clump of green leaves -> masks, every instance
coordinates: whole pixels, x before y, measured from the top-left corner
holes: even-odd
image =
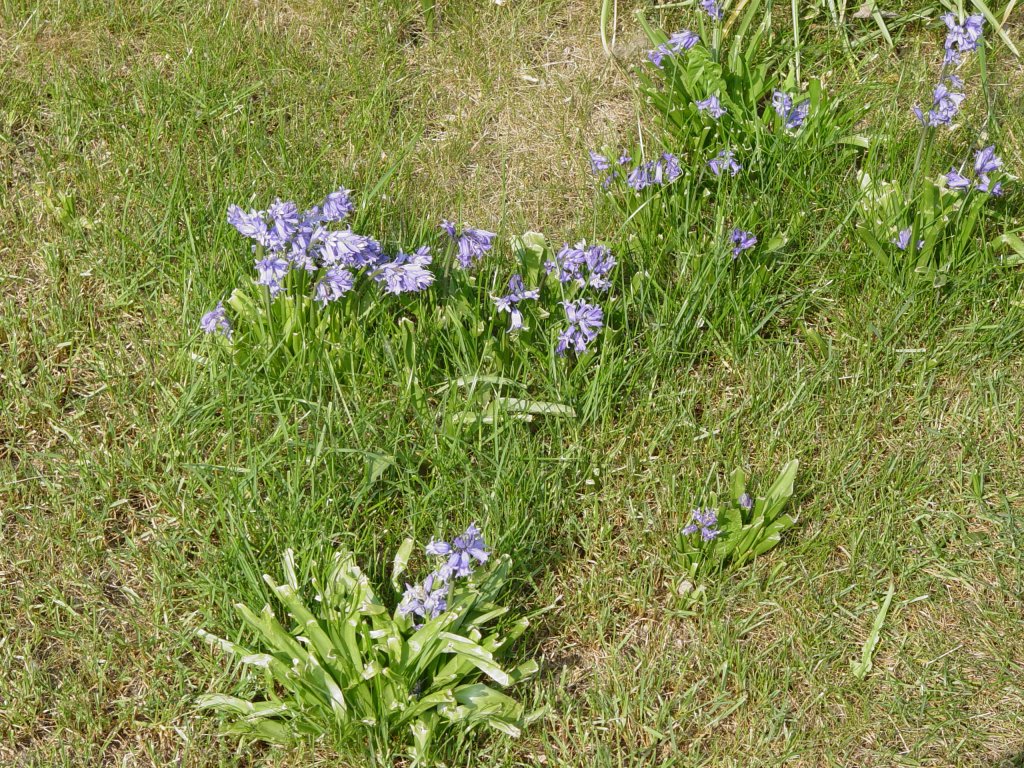
[[[497,658],[529,626],[529,616],[506,622],[507,609],[495,603],[508,581],[511,562],[507,555],[495,558],[466,578],[454,580],[446,588],[446,608],[417,626],[415,614],[385,606],[349,551],[337,552],[322,579],[313,578],[309,589],[300,588],[291,550],[283,556],[284,584],[263,577],[289,618],[284,625],[268,604],[258,614],[243,604],[235,606],[247,627],[255,633],[257,646],[251,649],[200,631],[202,637],[228,652],[245,667],[259,673],[246,681],[249,692],[254,684],[262,691],[238,696],[219,694],[200,697],[199,706],[216,710],[229,718],[226,731],[278,744],[305,738],[330,738],[341,748],[359,752],[378,764],[391,765],[395,757],[405,753],[416,766],[431,765],[439,737],[460,741],[481,725],[515,737],[539,713],[527,714],[522,705],[500,691],[537,673],[537,664],[531,660],[506,671]],[[395,558],[391,584],[396,593],[414,544],[406,539]]]
[[[706,590],[706,580],[726,568],[740,566],[769,551],[779,543],[784,532],[796,524],[796,519],[784,510],[793,494],[793,486],[799,464],[796,459],[785,465],[776,479],[764,494],[754,495],[747,491],[745,473],[740,468],[732,471],[729,499],[721,504],[716,496],[711,497],[708,507],[693,510],[690,521],[678,537],[677,565],[680,572],[676,589],[689,606],[700,601]]]

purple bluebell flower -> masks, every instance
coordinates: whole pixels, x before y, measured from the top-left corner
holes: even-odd
[[[342,187],[327,195],[322,204],[321,209],[324,221],[339,222],[346,218],[355,208],[355,206],[351,199],[351,191]]]
[[[568,302],[562,302],[569,326],[560,333],[555,352],[562,357],[570,347],[578,354],[585,352],[588,344],[594,340],[604,324],[603,310],[598,306],[592,305],[582,300]]]
[[[525,289],[522,277],[515,273],[509,281],[507,295],[499,297],[491,296],[498,311],[509,313],[510,317],[510,325],[508,332],[519,330],[523,327],[523,318],[522,313],[517,306],[519,302],[526,300],[535,300],[539,298],[539,289]]]
[[[251,210],[247,212],[237,205],[233,204],[228,206],[227,220],[240,234],[262,245],[267,245],[268,228],[262,211]]]
[[[232,332],[231,324],[226,315],[226,310],[222,302],[218,302],[214,309],[204,314],[200,321],[200,326],[201,330],[208,334],[218,332],[230,339]]]
[[[954,168],[946,175],[947,187],[952,190],[958,190],[969,189],[973,186],[971,180],[965,177]]]
[[[349,229],[338,231],[331,231],[323,234],[319,251],[322,262],[326,266],[342,265],[354,268],[372,267],[380,263],[383,257],[382,251],[379,243],[371,238],[366,236],[356,234]]]
[[[700,4],[702,9],[706,12],[709,17],[716,21],[721,21],[723,14],[717,0],[701,0]]]
[[[749,493],[745,492],[738,498],[738,505],[743,509],[747,511],[753,509],[754,505],[754,499]]]
[[[345,268],[336,266],[327,269],[323,277],[317,284],[315,288],[315,299],[325,306],[330,302],[339,299],[354,287],[354,275]]]
[[[267,213],[270,219],[270,231],[267,246],[272,251],[279,251],[284,249],[289,243],[298,230],[300,219],[298,208],[294,202],[277,200],[269,206]]]
[[[927,126],[932,127],[943,125],[949,125],[960,110],[960,106],[966,97],[963,93],[951,91],[944,81],[935,86],[933,93],[933,106],[927,113],[923,113],[920,107],[914,105],[913,112],[921,123]],[[951,84],[955,85],[952,78],[947,78]]]
[[[610,166],[609,160],[603,155],[591,150],[589,154],[591,171],[596,174],[600,172],[609,170]],[[454,230],[454,225],[451,226]]]
[[[419,292],[430,286],[434,280],[434,274],[427,268],[432,262],[429,246],[422,246],[410,255],[400,251],[394,260],[379,265],[372,275],[374,280],[384,284],[384,292],[390,294],[399,294],[409,292]]]
[[[429,574],[422,584],[412,585],[406,584],[406,588],[403,598],[397,609],[397,614],[401,616],[407,616],[411,614],[427,619],[434,619],[447,609],[446,599],[449,591],[449,586],[444,578],[438,573]]]
[[[735,176],[741,169],[740,164],[735,160],[734,151],[726,149],[719,152],[715,157],[708,161],[708,164],[715,176],[720,176],[725,170],[729,170],[731,176]]]
[[[689,50],[699,42],[699,36],[690,30],[684,29],[670,36],[667,42],[648,52],[647,57],[655,66],[662,67],[664,58],[673,56],[683,51]]]
[[[481,564],[487,561],[490,554],[487,550],[482,534],[476,524],[472,523],[462,535],[458,536],[451,542],[431,540],[426,549],[427,555],[446,557],[446,561],[436,572],[439,578],[446,581],[452,578],[463,578],[471,575],[474,565],[474,561]]]
[[[717,511],[711,508],[700,509],[696,507],[691,513],[691,522],[686,526],[682,530],[683,535],[691,535],[700,531],[702,540],[706,542],[712,540],[722,532],[716,528],[717,522]]]
[[[989,174],[994,172],[1002,166],[1003,162],[995,153],[994,144],[977,151],[974,167],[975,173],[979,175]]]
[[[724,115],[727,111],[721,104],[717,94],[713,94],[703,100],[694,102],[699,111],[708,113],[713,119],[717,119]]]
[[[991,195],[995,197],[1002,197],[1004,193],[1003,186],[1003,182],[997,182],[993,185],[992,185],[990,190],[988,190]]]
[[[283,290],[282,281],[291,268],[290,262],[280,256],[271,253],[256,261],[255,266],[258,274],[256,284],[267,286],[272,297],[276,296]]]
[[[947,12],[941,17],[947,28],[947,34],[944,45],[945,51],[944,60],[946,64],[961,62],[962,54],[976,50],[981,44],[984,22],[984,17],[979,14],[969,16],[962,25],[958,23],[956,15]]]
[[[458,246],[457,260],[463,269],[468,269],[474,260],[480,260],[485,253],[491,250],[495,233],[484,230],[467,227],[458,235],[455,223],[445,220],[440,225],[443,230],[448,233],[451,238]]]
[[[775,90],[772,97],[772,106],[777,115],[782,118],[785,128],[791,131],[795,131],[800,128],[809,114],[810,100],[805,99],[794,106],[793,96],[782,91]]]
[[[627,184],[636,191],[640,191],[650,186],[663,185],[671,183],[681,176],[682,170],[677,157],[670,153],[665,152],[657,159],[642,163],[632,170],[627,177]]]
[[[617,263],[607,247],[597,244],[588,247],[585,241],[580,241],[572,247],[567,242],[553,259],[545,262],[544,267],[547,274],[557,273],[557,279],[563,284],[575,281],[580,288],[588,286],[601,290],[607,290],[610,286],[607,276]]]
[[[899,231],[897,237],[891,241],[895,244],[900,251],[906,251],[910,244],[912,235],[912,228],[906,228]],[[916,246],[917,250],[921,250],[924,245],[924,239],[919,239]]]
[[[623,149],[621,152],[617,162],[620,166],[626,166],[631,164],[632,160],[631,154],[627,150]]]
[[[757,244],[757,238],[751,232],[745,231],[735,227],[731,232],[730,239],[734,246],[732,249],[733,258],[736,259],[742,251],[752,248]]]

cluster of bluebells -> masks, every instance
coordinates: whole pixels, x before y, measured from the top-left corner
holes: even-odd
[[[701,539],[706,542],[715,539],[721,532],[717,527],[717,511],[712,508],[695,508],[691,513],[691,519],[689,524],[683,528],[682,533],[688,536],[700,532]]]
[[[641,163],[630,171],[627,177],[627,184],[634,190],[638,192],[652,186],[662,186],[672,183],[682,175],[682,170],[678,158],[673,154],[666,152],[661,154],[658,158]]]
[[[479,261],[491,249],[495,233],[484,230],[467,227],[459,233],[454,223],[445,219],[440,226],[449,236],[457,247],[457,259],[463,269],[468,269],[475,261]]]
[[[432,540],[425,549],[426,555],[442,558],[443,562],[419,584],[406,586],[403,598],[397,609],[397,614],[401,616],[413,615],[422,619],[433,619],[447,610],[447,601],[454,580],[471,576],[476,563],[486,563],[490,554],[487,549],[481,532],[474,522],[466,531],[451,542]]]
[[[717,120],[728,112],[726,108],[722,106],[717,93],[709,96],[703,100],[695,102],[695,105],[700,112],[706,112],[712,119]]]
[[[278,199],[265,210],[246,210],[237,205],[228,206],[227,221],[242,235],[252,242],[257,284],[266,287],[272,299],[283,292],[286,279],[291,272],[300,271],[311,275],[313,298],[324,306],[340,299],[353,289],[360,274],[380,285],[383,292],[392,295],[421,292],[433,284],[436,275],[430,270],[433,258],[429,246],[422,246],[409,253],[400,251],[392,258],[386,255],[378,242],[370,237],[356,233],[341,223],[356,209],[349,190],[340,188],[326,196],[320,204],[302,212],[294,202]],[[443,220],[441,227],[454,241],[458,265],[466,270],[491,250],[495,233],[468,227],[459,232],[453,222]],[[202,317],[200,326],[203,331],[230,337],[232,329],[222,303]]]
[[[986,192],[998,197],[1003,194],[1003,187],[1001,182],[992,183],[990,175],[996,172],[1003,164],[1002,159],[996,155],[994,145],[991,145],[980,150],[976,154],[973,169],[973,179],[964,175],[954,167],[945,177],[948,188],[952,190],[968,190],[972,188],[980,192]]]
[[[596,175],[605,175],[602,184],[603,188],[607,189],[615,179],[619,178],[619,170],[612,167],[612,163],[606,156],[592,150],[589,153],[589,159],[591,172]],[[626,150],[622,150],[616,164],[619,166],[627,166],[631,164],[632,160],[631,156]]]
[[[540,294],[539,289],[526,289],[521,275],[515,273],[509,281],[507,294],[503,296],[491,296],[499,313],[503,312],[510,314],[510,322],[509,333],[522,329],[524,325],[522,313],[518,306],[520,302],[528,300],[538,300]]]
[[[982,43],[982,35],[984,23],[984,17],[979,14],[968,16],[962,24],[958,22],[957,17],[952,13],[946,13],[941,17],[947,28],[947,34],[944,45],[945,50],[944,59],[944,64],[955,64],[960,63],[963,54],[977,50]]]
[[[715,176],[720,176],[724,171],[728,171],[731,176],[736,176],[743,167],[735,160],[735,153],[730,149],[725,149],[720,151],[717,155],[708,161],[708,165]]]
[[[647,55],[648,60],[655,66],[663,68],[665,58],[671,58],[694,47],[701,40],[697,34],[684,28],[679,32],[673,34],[668,41],[649,51]]]
[[[772,106],[777,115],[781,118],[786,129],[790,131],[795,131],[799,129],[808,117],[810,106],[810,99],[804,99],[796,104],[792,95],[775,89],[772,98]]]
[[[911,109],[922,124],[929,127],[935,127],[945,125],[950,125],[960,109],[961,104],[966,98],[965,94],[954,89],[964,88],[962,80],[957,75],[948,75],[934,88],[932,107],[925,113],[917,104]]]
[[[607,247],[597,244],[588,246],[584,240],[572,246],[566,243],[558,253],[544,264],[546,274],[555,276],[562,284],[574,284],[579,288],[592,288],[598,291],[607,291],[611,285],[609,277],[617,262]],[[597,336],[604,324],[604,315],[601,307],[580,299],[562,302],[567,324],[559,335],[556,350],[557,354],[564,355],[570,350],[580,354],[586,351],[587,347]]]

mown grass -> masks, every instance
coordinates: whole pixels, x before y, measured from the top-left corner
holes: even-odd
[[[376,573],[404,535],[424,539],[479,519],[494,545],[515,557],[521,602],[558,605],[520,649],[543,660],[540,683],[517,694],[553,709],[518,742],[485,738],[451,765],[996,765],[1024,753],[1022,606],[1022,298],[1018,273],[997,265],[959,276],[942,292],[895,280],[863,251],[842,223],[854,199],[852,166],[799,157],[726,200],[729,215],[758,207],[762,222],[791,229],[768,294],[703,328],[629,328],[630,356],[609,359],[594,385],[577,390],[579,418],[448,433],[408,403],[380,342],[359,381],[340,386],[333,365],[274,374],[224,363],[195,334],[197,318],[248,269],[248,253],[223,221],[227,204],[280,196],[313,201],[338,181],[364,191],[394,167],[375,219],[379,227],[414,229],[447,213],[509,234],[538,227],[554,240],[613,236],[620,224],[585,174],[585,148],[635,139],[637,114],[624,73],[602,59],[595,7],[559,2],[499,5],[449,2],[429,36],[412,6],[158,2],[133,5],[11,2],[2,5],[0,264],[0,761],[14,765],[345,765],[348,758],[313,744],[282,751],[218,737],[213,719],[193,712],[194,695],[236,685],[231,670],[192,635],[199,626],[231,637],[238,630],[230,604],[265,600],[259,573],[276,570],[282,548],[293,545],[306,563],[344,540]],[[763,482],[789,457],[802,460],[797,486],[800,525],[768,556],[710,586],[707,604],[695,615],[682,614],[672,590],[672,540],[695,502],[739,465]],[[906,108],[927,95],[938,36],[912,24],[901,31],[895,53],[875,47],[853,71],[824,28],[808,36],[801,66],[854,104],[871,103],[858,129],[901,136],[887,146],[893,167],[912,162],[916,141]],[[1021,168],[1020,64],[996,44],[988,59],[996,137],[1010,169]],[[896,591],[870,676],[859,682],[849,672],[890,582]],[[983,118],[980,95],[944,151],[958,157]],[[634,247],[628,258],[670,277],[671,267],[648,249]],[[637,48],[638,34],[623,13],[620,45]],[[380,478],[366,472],[372,455],[393,457]],[[1004,203],[1019,216],[1017,192]]]

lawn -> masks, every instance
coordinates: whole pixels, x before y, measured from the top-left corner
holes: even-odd
[[[393,554],[407,536],[420,546],[478,523],[492,552],[513,560],[501,604],[538,615],[509,651],[510,665],[536,658],[540,671],[508,692],[539,715],[517,739],[486,729],[441,741],[437,758],[450,766],[1024,766],[1024,295],[1020,256],[1002,233],[1020,236],[1024,212],[1024,64],[987,22],[984,46],[958,68],[968,94],[953,128],[923,129],[911,113],[945,72],[939,2],[904,3],[889,19],[891,47],[870,20],[847,19],[849,49],[821,3],[807,3],[800,29],[801,84],[819,78],[837,130],[760,130],[738,176],[710,176],[691,136],[664,119],[641,82],[657,75],[636,10],[665,30],[712,28],[698,7],[620,1],[612,56],[602,47],[600,3],[581,0],[444,0],[430,22],[415,1],[139,0],[135,3],[5,0],[0,6],[0,765],[17,766],[369,766],[352,744],[326,737],[277,746],[221,733],[222,718],[196,706],[203,693],[258,695],[259,686],[196,632],[252,643],[233,605],[271,602],[262,573],[280,581],[282,553],[293,548],[302,581],[344,547],[386,595]],[[253,275],[250,247],[225,219],[229,204],[263,208],[279,196],[306,208],[340,185],[353,189],[359,227],[387,244],[432,244],[437,262],[452,261],[436,223],[445,217],[497,232],[496,246],[464,285],[438,268],[437,295],[480,297],[486,315],[446,315],[441,300],[380,298],[361,315],[341,315],[332,347],[307,328],[299,354],[266,356],[238,322],[234,344],[199,331],[200,317]],[[985,203],[982,226],[939,274],[917,275],[887,241],[882,259],[858,231],[864,197],[858,170],[909,180],[940,175],[991,143],[1004,161],[1006,195]],[[529,316],[549,337],[507,334],[488,297],[505,289],[516,249],[507,243],[531,229],[553,243],[606,242],[618,259],[593,350],[559,356],[547,348],[563,309]],[[693,509],[727,498],[734,468],[762,492],[788,461],[799,460],[789,527],[773,549],[747,562],[702,571],[699,597],[685,591],[679,540]],[[677,151],[686,172],[673,187],[634,194],[617,178],[606,192],[587,164],[590,149],[641,158]],[[789,7],[779,6],[755,56],[785,81],[795,62]],[[502,386],[546,411],[521,420],[493,407]],[[734,259],[720,240],[735,224],[758,234],[758,245]],[[1024,10],[991,4],[1010,41],[1024,41]]]

